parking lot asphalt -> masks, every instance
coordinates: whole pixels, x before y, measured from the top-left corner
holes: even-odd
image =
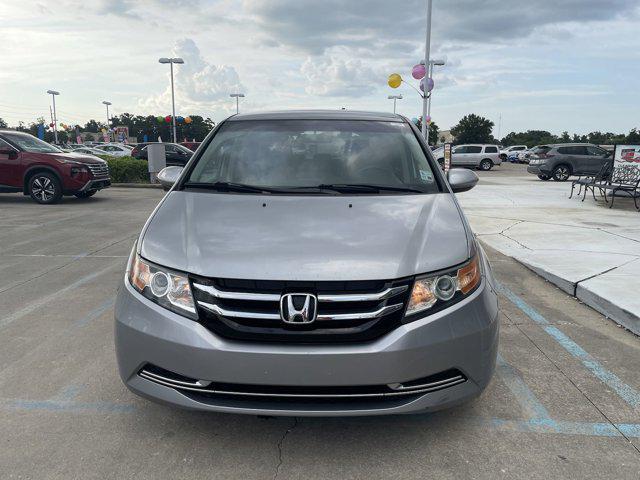
[[[149,402],[128,392],[118,377],[113,344],[113,302],[134,239],[163,192],[157,190],[112,188],[86,200],[66,199],[59,205],[40,206],[19,195],[0,195],[0,479],[240,478],[245,479],[301,478],[368,478],[507,479],[590,478],[636,479],[640,477],[640,338],[622,329],[509,258],[489,248],[488,253],[501,287],[501,343],[497,373],[484,395],[466,405],[436,414],[361,418],[273,418],[189,412]]]

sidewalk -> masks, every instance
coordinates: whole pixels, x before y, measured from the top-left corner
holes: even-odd
[[[571,183],[544,182],[515,170],[514,176],[505,176],[503,172],[489,172],[483,175],[477,187],[458,196],[474,231],[482,242],[515,259],[562,289],[640,336],[640,216],[629,199],[617,199],[613,209],[606,208],[603,201],[595,202],[590,195],[583,203],[576,197],[569,199]]]

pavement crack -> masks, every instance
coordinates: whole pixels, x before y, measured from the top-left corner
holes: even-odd
[[[506,234],[504,233],[506,232],[512,228],[522,223],[524,223],[524,220],[519,220],[504,229],[499,233],[502,235]]]
[[[520,246],[524,249],[530,251],[532,251],[532,249],[528,247],[519,241],[501,232],[500,235],[514,242]]]
[[[278,479],[283,462],[283,445],[286,438],[297,426],[299,422],[297,417],[294,417],[294,421],[292,425],[284,432],[277,445],[278,453],[278,462],[276,466],[276,469],[272,478],[274,480]]]
[[[598,230],[604,233],[628,240],[633,242],[640,243],[640,241],[636,239],[619,234],[609,231],[604,228],[598,228]]]
[[[627,261],[619,265],[615,266],[603,271],[587,277],[577,281],[576,284],[576,290],[578,285],[578,284],[599,276],[603,275],[617,269],[625,266],[638,260],[637,258],[633,258],[633,259]],[[574,296],[576,296],[575,293]]]
[[[128,235],[105,246],[99,248],[88,253],[87,256],[95,256],[96,253],[103,251],[119,243],[121,243],[128,240],[129,239],[136,238],[140,235],[136,233],[137,234]]]

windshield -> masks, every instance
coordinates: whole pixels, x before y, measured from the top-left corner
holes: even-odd
[[[226,121],[209,144],[192,171],[185,185],[230,183],[269,189],[320,189],[341,186],[340,193],[347,193],[346,187],[379,187],[375,193],[406,192],[430,193],[439,191],[432,169],[415,135],[408,124],[396,122],[328,120]]]
[[[62,150],[39,139],[31,135],[19,133],[10,133],[4,132],[3,134],[8,140],[27,152],[36,153],[62,153]]]

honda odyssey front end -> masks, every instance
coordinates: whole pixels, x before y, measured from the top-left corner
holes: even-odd
[[[149,219],[132,250],[116,304],[116,349],[121,378],[131,391],[151,399],[192,409],[270,415],[370,415],[429,411],[449,407],[478,396],[489,383],[494,369],[498,342],[497,296],[490,268],[468,225],[452,192],[470,189],[478,179],[472,171],[453,170],[444,176],[413,126],[401,116],[352,112],[309,112],[241,115],[230,118],[212,132]]]

